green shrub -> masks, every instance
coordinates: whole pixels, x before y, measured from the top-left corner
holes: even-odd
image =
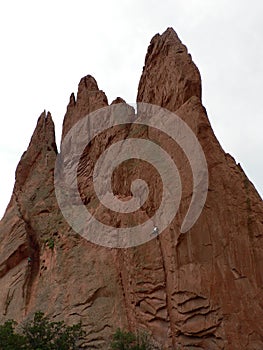
[[[111,349],[114,350],[151,350],[156,349],[158,348],[154,347],[153,343],[150,337],[147,333],[143,332],[139,332],[135,335],[134,333],[130,332],[122,331],[119,327],[113,336],[113,340],[111,343]]]
[[[46,239],[45,243],[46,243],[49,248],[49,249],[53,250],[55,245],[55,242],[54,238],[50,238]]]
[[[113,340],[111,344],[111,349],[116,350],[128,350],[132,349],[132,347],[135,341],[136,341],[136,337],[133,333],[129,332],[122,331],[118,328],[114,335],[113,336]]]
[[[2,325],[0,325],[0,350],[15,350],[28,349],[26,346],[26,340],[24,336],[17,334],[15,334],[14,329],[14,328],[16,324],[14,321],[10,320],[6,322]]]

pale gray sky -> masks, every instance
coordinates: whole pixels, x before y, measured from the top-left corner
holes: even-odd
[[[224,149],[235,157],[259,191],[263,196],[263,164],[262,160],[263,142],[262,134],[263,122],[261,106],[263,73],[263,27],[262,23],[263,9],[262,0],[253,0],[249,2],[241,0],[125,0],[97,1],[81,0],[71,1],[47,0],[43,2],[32,0],[0,2],[1,57],[0,70],[1,119],[0,140],[0,162],[1,166],[0,197],[0,217],[2,216],[10,198],[14,182],[15,169],[22,154],[27,147],[38,117],[44,109],[50,110],[56,125],[57,138],[60,138],[62,122],[71,91],[76,93],[78,82],[82,76],[89,74],[94,76],[100,88],[106,92],[110,103],[116,96],[121,96],[129,103],[135,102],[138,83],[141,73],[148,44],[154,34],[161,33],[168,27],[172,26],[189,50],[201,73],[203,84],[203,102],[206,108],[215,133]]]

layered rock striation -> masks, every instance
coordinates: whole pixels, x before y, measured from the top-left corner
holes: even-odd
[[[83,203],[92,211],[102,210],[102,215],[108,225],[119,225],[126,220],[123,216],[111,215],[100,206],[92,188],[92,169],[100,154],[114,142],[134,136],[162,142],[162,146],[177,164],[182,179],[182,198],[177,216],[165,231],[144,245],[125,249],[112,249],[93,244],[76,233],[65,220],[57,203],[54,187],[54,171],[57,154],[54,127],[50,113],[43,112],[39,119],[28,148],[18,164],[13,194],[4,216],[0,223],[0,322],[12,318],[20,322],[31,317],[34,312],[41,310],[58,320],[63,319],[70,324],[81,320],[87,333],[84,345],[89,349],[106,349],[108,341],[118,326],[134,330],[146,328],[165,349],[236,350],[244,349],[259,350],[263,348],[262,306],[263,266],[262,262],[263,206],[262,200],[242,169],[229,154],[224,152],[214,134],[201,99],[201,80],[200,75],[190,56],[173,29],[169,28],[162,35],[155,35],[149,46],[138,90],[137,101],[157,105],[176,113],[194,132],[205,153],[209,175],[209,187],[205,206],[197,222],[188,232],[181,233],[180,228],[189,206],[193,190],[193,181],[188,163],[182,150],[170,139],[151,128],[137,130],[135,125],[110,130],[104,135],[100,135],[86,148],[79,166],[79,187]],[[142,177],[150,185],[150,199],[139,216],[143,220],[152,216],[160,202],[160,180],[153,167],[142,162],[130,167],[118,167],[113,177],[114,194],[120,198],[131,198],[130,186],[132,179]],[[77,98],[72,93],[63,124],[62,141],[75,123],[89,113],[108,106],[107,97],[90,75],[80,80]],[[113,103],[125,103],[120,97]],[[32,257],[32,263],[28,264],[28,257]],[[127,106],[131,113],[135,113],[131,107]]]

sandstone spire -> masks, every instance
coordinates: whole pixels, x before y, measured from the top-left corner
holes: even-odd
[[[209,175],[209,186],[207,200],[202,213],[195,225],[183,235],[180,231],[180,225],[187,211],[193,190],[191,169],[182,150],[166,136],[153,129],[136,130],[133,126],[112,129],[97,137],[84,152],[78,171],[80,188],[85,196],[84,204],[97,212],[101,208],[92,192],[92,168],[101,153],[115,142],[130,137],[146,137],[152,141],[162,141],[162,146],[176,163],[182,182],[182,199],[178,214],[167,229],[163,233],[146,244],[128,249],[119,250],[105,248],[91,243],[75,233],[60,213],[54,191],[54,169],[57,153],[55,142],[54,126],[50,114],[43,113],[39,119],[28,148],[22,157],[16,172],[16,181],[11,202],[0,224],[0,322],[12,318],[18,321],[29,319],[35,311],[42,310],[56,319],[70,323],[82,321],[87,332],[84,344],[87,348],[107,349],[111,336],[118,327],[134,330],[141,328],[148,330],[165,349],[236,350],[263,349],[262,308],[263,302],[262,287],[263,281],[262,255],[263,207],[262,200],[241,168],[230,155],[224,152],[214,134],[201,101],[201,81],[199,73],[186,49],[172,28],[168,28],[163,34],[154,36],[149,46],[138,90],[138,102],[146,102],[164,107],[174,112],[186,122],[195,134],[205,153]],[[108,105],[106,95],[98,87],[94,77],[86,76],[80,80],[77,96],[71,95],[63,125],[62,138],[76,122],[92,111]],[[151,210],[143,209],[141,213],[150,215],[160,197],[153,167],[141,164],[125,169],[118,169],[113,177],[116,195],[125,199],[129,193],[129,181],[142,177],[154,187],[150,192]],[[114,215],[107,215],[107,225],[116,224]],[[32,269],[26,265],[29,254],[33,259]],[[119,226],[124,222],[122,217],[116,222]],[[120,97],[113,104],[124,102]]]
[[[139,83],[137,101],[142,102],[153,103],[173,111],[175,111],[187,101],[190,97],[195,96],[201,99],[201,80],[199,72],[188,53],[187,48],[183,45],[175,32],[172,28],[168,28],[164,33],[155,35],[151,41],[146,56],[142,75]]]
[[[34,167],[38,165],[39,161],[44,158],[49,156],[49,153],[56,154],[57,150],[55,138],[55,133],[54,124],[50,112],[46,113],[45,110],[40,116],[37,122],[37,124],[30,141],[27,151],[23,155],[18,165],[16,172],[16,185],[15,189],[21,189],[24,184],[27,180],[32,180],[29,175],[34,171]]]
[[[64,116],[62,135],[62,140],[70,129],[78,120],[97,109],[104,107],[108,105],[107,97],[103,91],[99,89],[96,81],[91,75],[87,75],[81,79],[78,87],[77,100],[72,92],[70,99],[65,117]]]

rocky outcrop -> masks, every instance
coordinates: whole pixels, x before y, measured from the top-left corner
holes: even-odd
[[[55,162],[57,151],[55,140],[54,125],[50,113],[43,112],[39,118],[28,148],[21,158],[16,171],[16,180],[11,200],[4,216],[0,223],[1,247],[0,261],[1,271],[1,311],[10,318],[21,320],[27,311],[30,302],[34,296],[34,287],[38,280],[40,271],[41,241],[51,229],[47,220],[48,214],[53,211],[55,202],[52,196],[54,192],[53,179],[54,162]],[[28,264],[28,257],[31,257],[33,263]]]
[[[175,111],[193,96],[195,96],[201,99],[201,81],[200,74],[187,51],[187,48],[183,45],[175,32],[172,28],[168,28],[162,35],[158,34],[154,36],[148,48],[145,60],[145,64],[139,84],[137,99],[138,102],[146,102],[161,106],[165,106],[168,110]]]
[[[92,168],[101,153],[110,145],[120,140],[136,137],[160,142],[176,163],[182,179],[182,199],[177,216],[164,232],[146,244],[128,249],[111,249],[92,244],[74,232],[63,217],[58,206],[54,189],[54,170],[57,153],[55,142],[54,127],[50,114],[43,113],[39,119],[28,149],[22,157],[16,172],[16,182],[11,200],[0,226],[0,321],[12,318],[21,321],[30,317],[36,310],[41,310],[57,319],[63,319],[70,323],[82,320],[87,333],[84,345],[91,349],[106,349],[108,340],[117,327],[135,329],[146,328],[165,349],[235,350],[246,349],[261,350],[263,346],[262,309],[263,301],[262,287],[263,283],[262,264],[263,205],[260,197],[242,169],[231,156],[223,151],[213,132],[201,100],[201,79],[197,68],[173,29],[168,29],[164,34],[154,36],[149,46],[138,90],[138,101],[158,105],[174,112],[186,122],[196,135],[205,153],[209,175],[209,186],[207,200],[201,215],[193,227],[185,233],[181,233],[180,228],[189,206],[193,190],[193,181],[189,165],[182,150],[167,136],[152,128],[138,128],[134,125],[114,128],[99,136],[85,149],[78,168],[79,188],[82,200],[89,210],[100,214],[108,225],[119,225],[125,221],[125,216],[106,212],[98,202],[92,186]],[[161,183],[154,168],[142,161],[133,166],[122,165],[113,175],[113,188],[116,196],[126,199],[131,196],[130,187],[132,179],[143,178],[149,185],[149,199],[139,213],[140,220],[151,217],[160,204],[161,196],[160,189]],[[87,76],[80,80],[77,98],[71,95],[63,125],[63,140],[73,125],[88,113],[109,105],[106,96],[98,87],[94,78]],[[120,97],[112,103],[125,103]],[[27,257],[32,257],[32,262],[28,264]],[[135,112],[127,105],[130,114]]]
[[[92,76],[88,75],[81,79],[78,87],[77,98],[76,100],[74,93],[71,94],[69,103],[67,107],[67,111],[63,121],[62,138],[63,140],[67,133],[78,120],[97,109],[102,108],[108,105],[107,97],[103,91],[99,90],[96,80]]]

